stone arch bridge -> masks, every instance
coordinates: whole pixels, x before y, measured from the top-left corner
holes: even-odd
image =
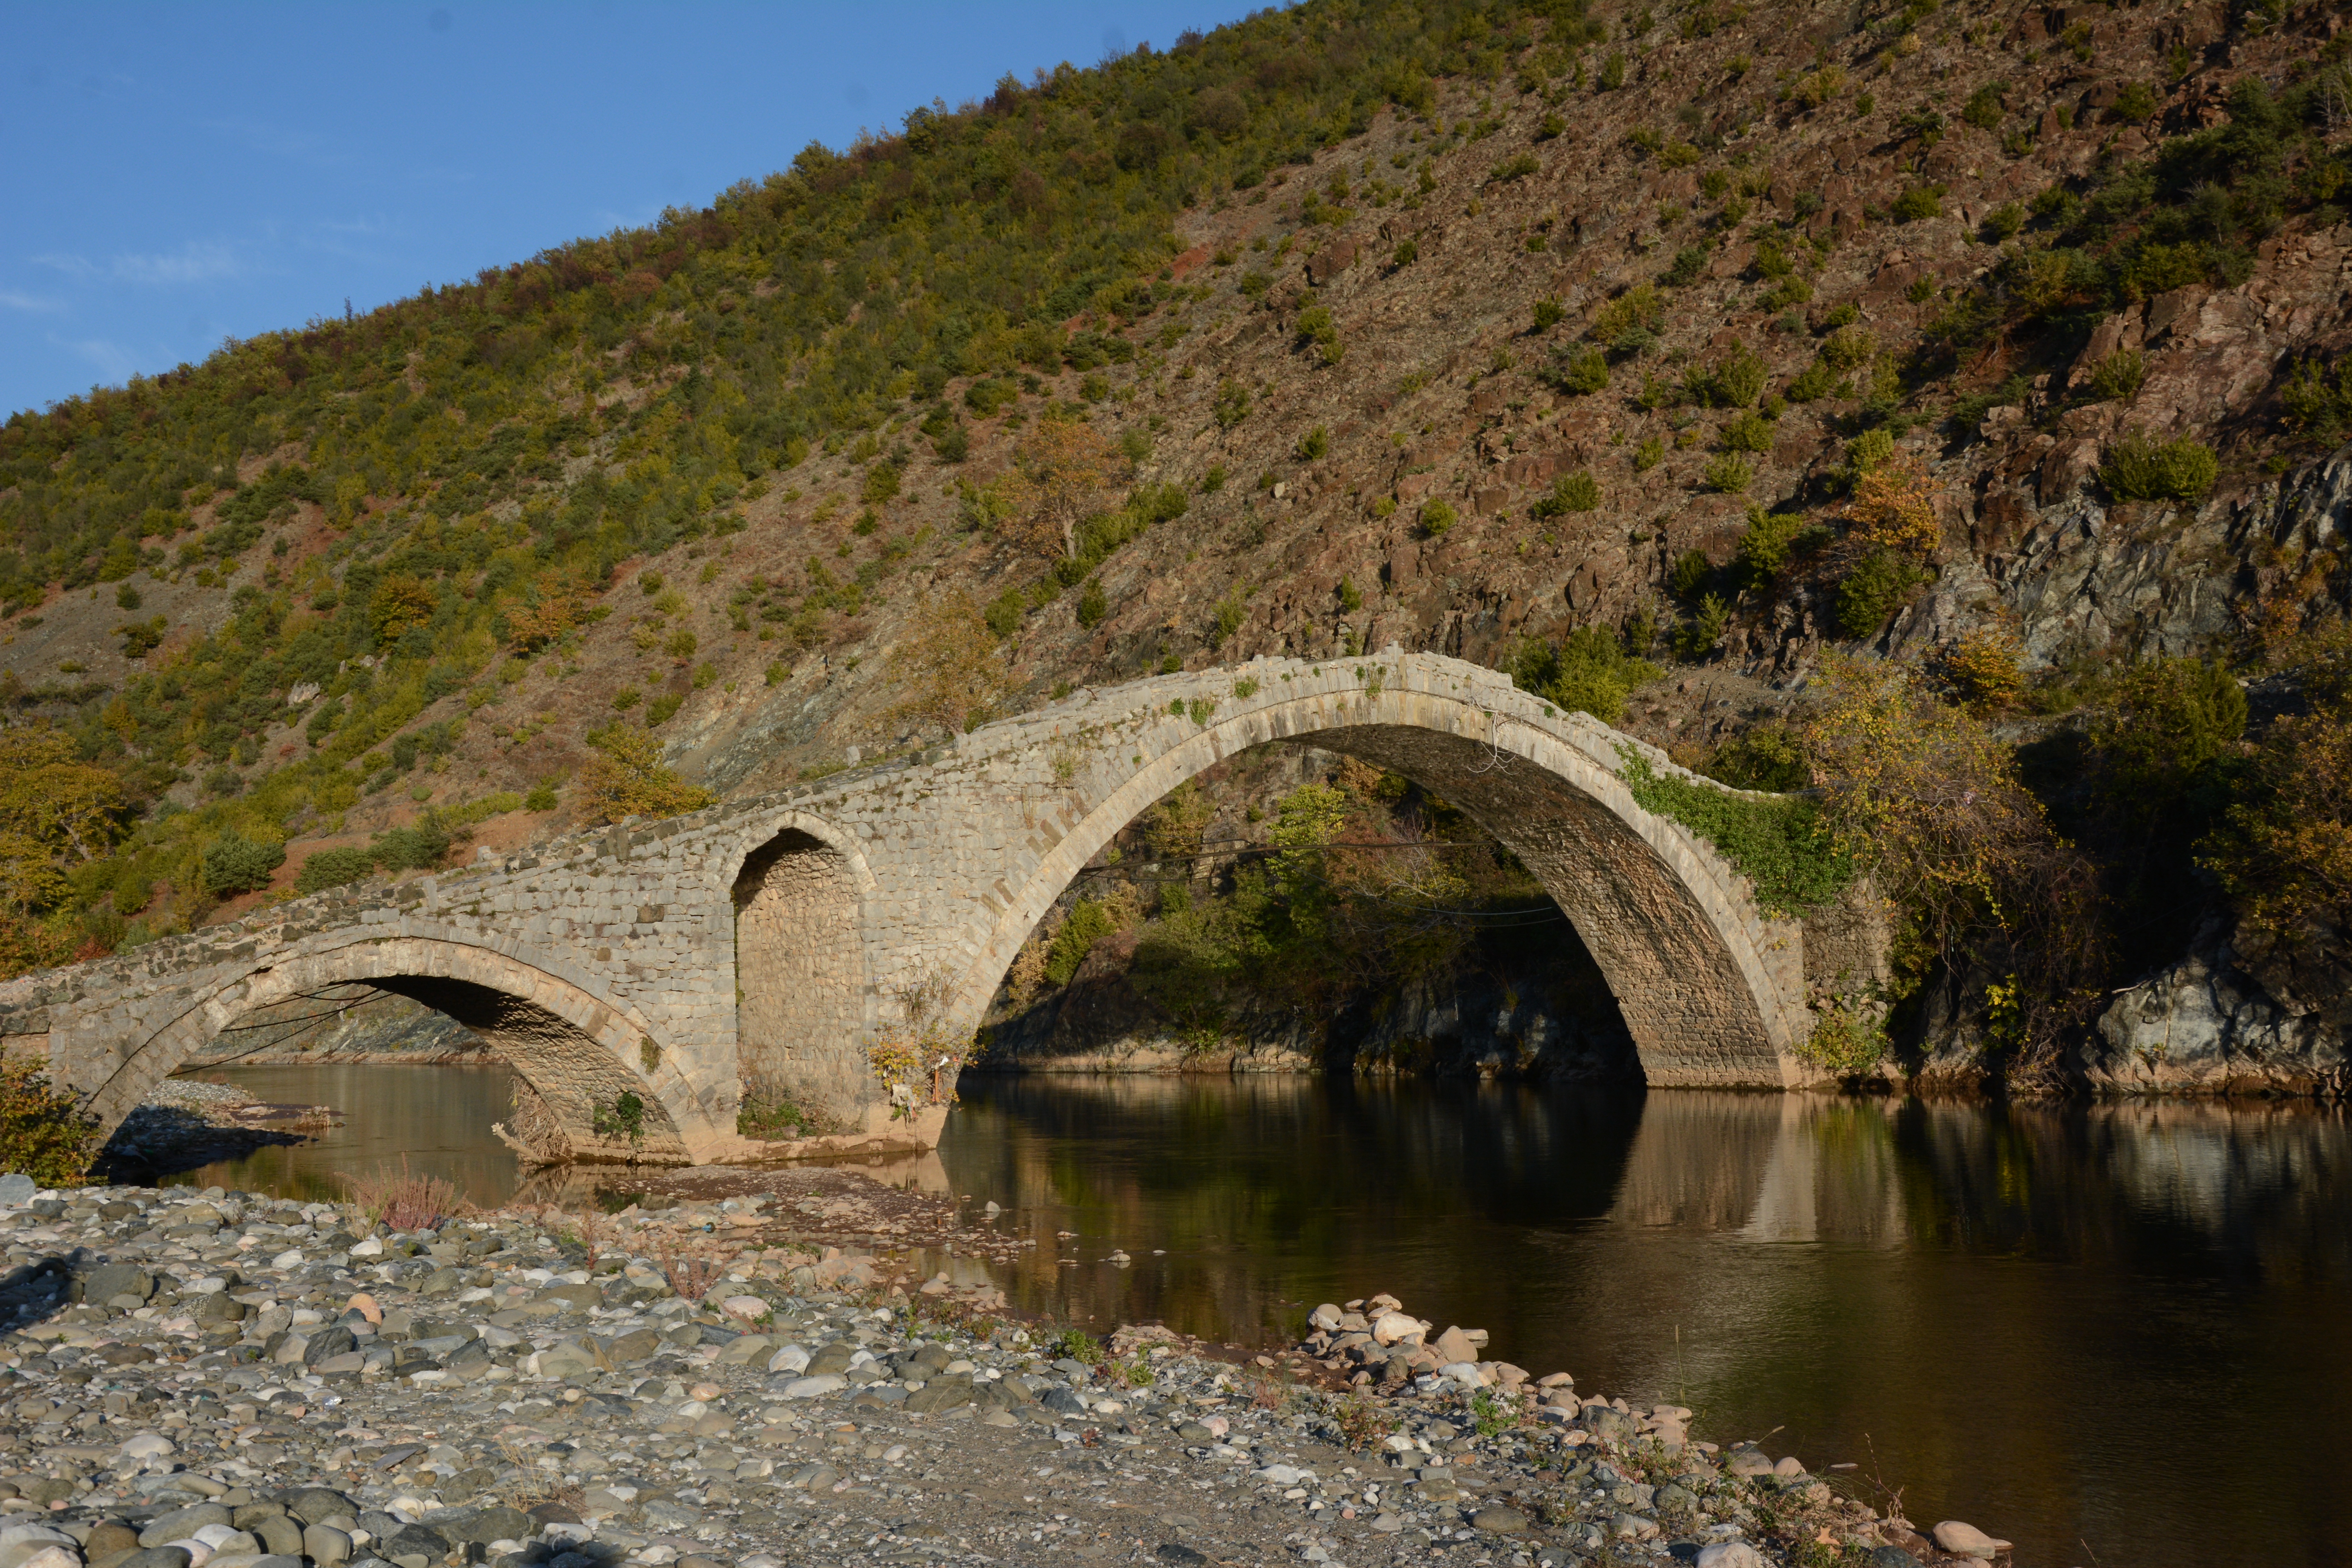
[[[1850,931],[1764,917],[1740,878],[1705,842],[1637,805],[1618,775],[1629,751],[1672,773],[1664,757],[1583,714],[1559,712],[1490,670],[1443,657],[1389,652],[1320,665],[1277,658],[1087,690],[927,752],[672,818],[584,831],[460,870],[329,891],[90,963],[33,973],[0,986],[0,1047],[45,1052],[56,1078],[83,1092],[109,1129],[190,1054],[252,1011],[361,981],[440,1009],[481,1034],[519,1072],[516,1134],[549,1159],[683,1161],[751,1157],[733,1128],[744,1082],[769,1082],[843,1125],[886,1131],[891,1110],[866,1048],[917,1011],[952,1036],[976,1028],[1020,944],[1082,868],[1159,797],[1221,759],[1267,742],[1295,739],[1398,771],[1460,806],[1513,849],[1570,917],[1610,982],[1652,1085],[1788,1088],[1811,1076],[1795,1053],[1809,1030],[1808,979],[1852,964]],[[612,1131],[610,1109],[634,1091],[646,1110],[633,1137]]]

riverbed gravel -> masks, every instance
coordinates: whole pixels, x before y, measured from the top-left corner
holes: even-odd
[[[1102,1343],[1010,1320],[989,1285],[887,1280],[873,1255],[782,1239],[778,1199],[754,1194],[609,1216],[513,1209],[402,1227],[369,1224],[348,1206],[177,1187],[41,1192],[15,1175],[0,1181],[0,1568],[752,1568],[878,1563],[1674,1564],[1983,1563],[2003,1544],[1965,1524],[1923,1535],[1782,1457],[1692,1439],[1685,1413],[1571,1394],[1569,1382],[1481,1373],[1475,1354],[1342,1394],[1286,1377],[1282,1363],[1223,1360],[1159,1326],[1128,1325]],[[1339,1343],[1371,1302],[1332,1304],[1321,1349],[1349,1364]],[[1432,1355],[1480,1348],[1422,1328]]]

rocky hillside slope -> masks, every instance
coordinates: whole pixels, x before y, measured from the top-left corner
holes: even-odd
[[[679,772],[720,792],[763,788],[922,742],[893,655],[965,594],[1003,644],[1017,705],[1060,688],[1271,652],[1331,657],[1393,643],[1507,665],[1526,644],[1601,626],[1662,668],[1607,716],[1685,756],[1797,708],[1826,650],[1860,649],[1942,670],[1969,648],[2019,661],[2021,735],[2041,734],[2132,660],[2197,654],[2252,673],[2352,600],[2340,540],[2352,468],[2326,455],[2352,412],[2336,357],[2347,336],[2342,14],[2329,5],[1725,5],[1638,7],[1303,5],[1087,72],[1060,71],[838,156],[821,151],[599,263],[579,246],[478,283],[464,332],[381,331],[347,367],[333,323],[229,353],[222,364],[8,425],[14,618],[0,624],[0,680],[16,717],[61,722],[124,782],[138,822],[109,872],[75,866],[71,904],[158,928],[240,907],[197,896],[199,849],[222,831],[289,840],[278,891],[317,848],[357,845],[435,806],[573,780],[606,725],[647,723]],[[1012,476],[1045,433],[1076,423],[1109,447],[1095,521],[1038,547]],[[77,479],[138,449],[141,405],[161,409],[179,449],[140,458],[172,495],[101,538]],[[1896,539],[1854,521],[1873,474],[1932,504],[1932,528]],[[1025,310],[951,294],[941,255],[971,270],[1029,268]],[[251,382],[210,425],[173,413],[216,373]],[[496,815],[476,831],[518,837],[573,820],[568,787],[552,814]]]

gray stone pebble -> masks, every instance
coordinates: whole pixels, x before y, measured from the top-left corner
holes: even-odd
[[[663,1237],[627,1216],[604,1223],[593,1258],[559,1216],[496,1213],[397,1234],[333,1206],[210,1191],[118,1188],[26,1195],[0,1212],[0,1568],[742,1568],[946,1555],[1024,1563],[1086,1560],[1420,1562],[1443,1543],[1478,1542],[1526,1563],[1563,1564],[1606,1551],[1662,1564],[1748,1537],[1748,1489],[1815,1489],[1810,1476],[1739,1475],[1681,1436],[1687,1413],[1601,1403],[1500,1405],[1455,1378],[1409,1379],[1382,1399],[1279,1390],[1257,1370],[1198,1357],[1163,1330],[1123,1330],[1098,1358],[1017,1326],[922,1316],[906,1297],[825,1289],[850,1272],[777,1252],[738,1257],[695,1302],[678,1298],[657,1264]],[[1897,1525],[1822,1499],[1809,1521],[1835,1522],[1862,1548],[1932,1547]],[[661,1216],[672,1227],[726,1222],[723,1205],[692,1205]],[[35,1524],[65,1539],[7,1535]]]

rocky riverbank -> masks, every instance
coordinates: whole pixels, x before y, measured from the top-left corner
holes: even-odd
[[[451,1218],[395,1208],[378,1225],[350,1209],[224,1193],[116,1187],[47,1194],[0,1178],[0,1568],[742,1568],[877,1561],[1573,1564],[1980,1563],[1998,1544],[1939,1525],[1940,1545],[1786,1458],[1693,1439],[1686,1412],[1573,1395],[1573,1383],[1480,1360],[1475,1333],[1436,1332],[1385,1298],[1320,1308],[1307,1348],[1236,1363],[1158,1327],[1124,1327],[1106,1343],[1008,1321],[988,1285],[893,1279],[885,1257],[786,1240],[810,1198],[659,1196],[614,1215],[569,1215],[547,1205]],[[1285,1374],[1312,1352],[1328,1375],[1381,1370],[1346,1395]]]

